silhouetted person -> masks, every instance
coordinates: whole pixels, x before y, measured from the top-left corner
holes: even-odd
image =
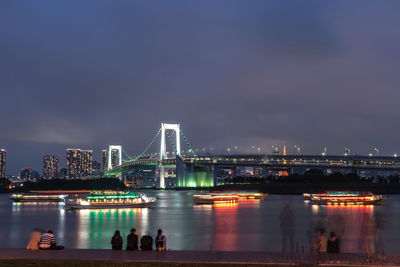
[[[166,249],[166,237],[162,234],[162,230],[160,229],[158,229],[156,239],[155,237],[155,242],[156,250],[159,251],[165,251]]]
[[[363,251],[365,251],[367,258],[367,262],[371,260],[372,260],[373,256],[373,235],[372,230],[373,232],[373,226],[370,214],[366,213],[364,213],[362,217],[361,226],[361,230],[360,247],[361,247]]]
[[[62,246],[57,246],[56,244],[54,235],[52,231],[48,229],[47,233],[43,233],[41,237],[39,245],[39,249],[48,250],[48,249],[55,250],[60,250],[65,248]]]
[[[330,235],[330,237],[327,244],[327,252],[330,253],[340,253],[340,242],[338,238],[336,236],[334,232],[331,232]]]
[[[127,245],[126,250],[138,250],[138,236],[136,234],[136,229],[132,227],[131,232],[127,237]]]
[[[146,251],[151,251],[153,246],[153,238],[149,235],[146,235],[142,236],[142,237],[140,241],[140,246],[141,250]]]
[[[118,230],[116,230],[111,240],[112,248],[114,250],[122,250],[123,240],[120,234],[120,231]]]
[[[286,253],[287,249],[287,244],[288,242],[289,250],[290,252],[294,252],[294,242],[293,238],[294,228],[294,215],[288,203],[286,203],[281,213],[280,214],[280,227],[282,238],[282,252]]]
[[[380,258],[384,257],[384,247],[383,236],[383,232],[386,227],[387,223],[386,217],[380,212],[376,211],[374,218],[374,224],[373,233],[374,243],[376,255],[379,259]]]

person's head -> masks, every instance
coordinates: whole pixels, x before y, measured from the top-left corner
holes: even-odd
[[[323,235],[325,234],[325,229],[323,228],[320,229],[320,234]]]
[[[132,234],[135,234],[136,233],[136,229],[134,228],[132,228],[131,231]]]
[[[336,237],[335,233],[333,232],[331,232],[330,235],[331,239],[332,238]]]
[[[114,234],[115,236],[119,236],[120,235],[120,231],[118,230],[116,230]]]
[[[52,230],[48,230],[47,233],[53,234],[53,231]]]
[[[162,235],[162,229],[158,229],[157,232],[158,235]]]

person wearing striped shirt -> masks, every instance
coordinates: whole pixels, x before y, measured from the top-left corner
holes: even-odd
[[[50,229],[47,233],[43,233],[41,237],[39,245],[39,249],[51,249],[53,246],[54,248],[56,244],[53,232]]]

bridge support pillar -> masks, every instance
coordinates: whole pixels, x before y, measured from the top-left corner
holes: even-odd
[[[213,180],[213,185],[214,187],[217,186],[218,176],[218,167],[215,165],[212,166]]]
[[[160,165],[160,180],[159,178],[160,186],[159,184],[160,188],[165,188],[165,169],[163,165]]]
[[[263,178],[267,178],[268,176],[268,170],[267,166],[263,166]]]

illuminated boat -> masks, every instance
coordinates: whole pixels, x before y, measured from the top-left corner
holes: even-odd
[[[302,195],[305,200],[311,200],[311,197],[316,194],[307,193],[303,193]]]
[[[326,193],[312,194],[310,200],[320,205],[377,205],[381,203],[385,198],[381,195],[375,195],[370,192],[324,192]]]
[[[94,191],[89,194],[85,196],[81,197],[73,197],[65,199],[65,208],[70,209],[93,209],[116,208],[147,208],[152,206],[156,202],[156,198],[152,197],[148,197],[144,194],[140,193],[125,191]]]
[[[244,192],[241,191],[237,192],[213,192],[206,194],[197,194],[193,195],[193,199],[196,205],[197,204],[205,204],[226,203],[234,203],[240,200],[262,199],[263,199],[268,195],[263,193],[255,192]]]
[[[238,201],[239,197],[235,195],[228,195],[216,194],[218,195],[212,194],[197,194],[192,196],[195,204],[209,204],[228,203],[235,203]]]
[[[52,203],[63,202],[66,196],[68,195],[58,194],[14,194],[9,198],[15,202],[45,202]]]
[[[269,194],[264,194],[260,192],[256,192],[234,191],[231,191],[227,192],[213,192],[210,194],[215,195],[221,195],[234,196],[238,196],[238,199],[241,200],[259,199],[263,199]]]

